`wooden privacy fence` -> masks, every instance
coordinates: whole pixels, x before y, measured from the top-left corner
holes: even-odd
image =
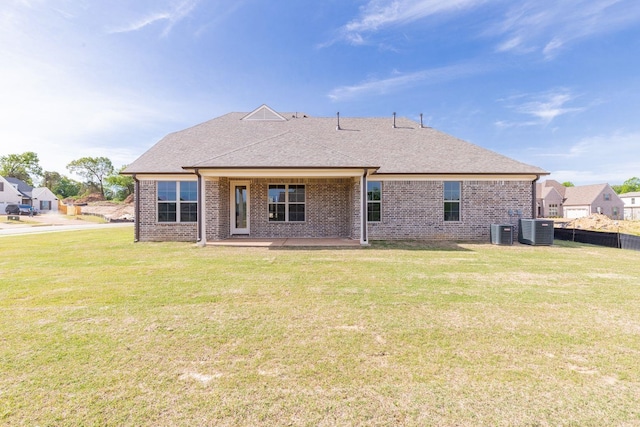
[[[640,251],[640,236],[631,235],[622,233],[606,232],[599,232],[580,229],[566,228],[554,228],[554,239],[563,240],[591,244],[608,247]]]
[[[81,215],[81,206],[69,205],[64,204],[60,202],[58,204],[58,212],[65,215],[75,216],[77,215]]]

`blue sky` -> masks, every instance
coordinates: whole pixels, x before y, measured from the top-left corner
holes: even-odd
[[[361,0],[290,1],[120,0],[3,0],[0,6],[0,155],[35,150],[44,169],[67,174],[66,164],[82,156],[107,156],[118,166],[131,162],[165,135],[232,111],[251,111],[264,103],[279,111],[299,111],[315,116],[390,116],[394,113],[417,120],[423,112],[425,124],[489,149],[548,170],[552,179],[583,184],[607,182],[615,185],[640,174],[640,3],[636,0]]]

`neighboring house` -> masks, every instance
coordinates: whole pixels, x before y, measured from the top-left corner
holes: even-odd
[[[54,212],[58,212],[58,198],[46,187],[39,187],[32,190],[32,200],[33,206],[37,208],[41,213]]]
[[[58,199],[47,187],[40,187],[34,188],[18,178],[8,177],[5,180],[14,190],[16,194],[18,194],[19,201],[15,201],[11,203],[27,204],[34,207],[43,213],[50,212],[58,212]]]
[[[602,214],[614,219],[623,219],[623,215],[624,203],[608,184],[596,184],[583,186],[567,187],[565,191],[564,212],[564,217],[569,218],[579,218],[588,216],[592,214]]]
[[[4,215],[6,206],[9,204],[21,204],[23,199],[22,198],[22,194],[14,186],[11,182],[1,176],[0,177],[0,215]]]
[[[551,218],[555,217],[575,219],[598,213],[605,215],[613,219],[623,219],[623,202],[608,184],[601,184],[567,187],[554,180],[547,180],[537,184],[536,195],[536,201],[539,217]]]
[[[362,245],[376,239],[488,240],[492,223],[516,222],[517,217],[532,218],[535,214],[535,182],[548,173],[537,167],[522,163],[404,118],[312,118],[300,113],[279,113],[264,105],[250,113],[230,113],[185,130],[167,135],[126,168],[123,174],[132,175],[136,184],[135,241],[196,241],[200,243],[238,237],[261,238],[311,238],[336,237],[357,239]]]
[[[13,187],[20,192],[21,196],[21,204],[31,205],[31,194],[33,187],[21,180],[16,178],[10,177],[6,177],[5,179],[10,182]]]
[[[563,213],[564,191],[566,188],[556,181],[552,180],[547,180],[536,185],[536,196],[537,216],[545,218],[559,218],[563,217]],[[557,183],[559,187],[555,185]]]
[[[630,192],[628,193],[620,194],[619,197],[624,203],[624,219],[629,220],[640,220],[640,192]]]

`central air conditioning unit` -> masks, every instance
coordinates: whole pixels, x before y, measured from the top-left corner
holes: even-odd
[[[518,242],[531,245],[552,245],[554,238],[554,224],[552,220],[532,219],[520,219],[519,221]]]
[[[499,245],[513,245],[513,226],[509,224],[491,224],[491,243]]]

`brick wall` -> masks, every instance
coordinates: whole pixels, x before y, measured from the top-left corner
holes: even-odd
[[[351,230],[350,223],[352,179],[318,179],[284,178],[264,179],[238,178],[233,180],[222,179],[216,183],[212,182],[207,191],[207,240],[223,239],[230,236],[229,218],[230,214],[230,184],[234,181],[248,181],[250,186],[249,213],[250,237],[255,238],[284,237],[350,237]],[[269,222],[268,217],[268,188],[269,184],[304,184],[306,197],[305,204],[305,222]],[[216,227],[220,230],[216,234]],[[217,191],[219,196],[214,195]]]
[[[491,223],[516,224],[519,217],[514,212],[521,212],[523,218],[532,218],[531,181],[462,181],[461,222],[444,222],[443,181],[384,181],[382,188],[382,222],[368,224],[368,236],[369,240],[396,239],[458,240],[489,240]],[[345,237],[359,239],[361,231],[360,216],[361,203],[360,180],[351,178],[337,179],[265,179],[237,178],[238,181],[248,181],[250,186],[250,237],[257,238],[282,237]],[[140,181],[141,208],[139,222],[141,241],[197,241],[197,227],[195,223],[158,223],[156,209],[156,183],[152,181]],[[206,205],[201,208],[205,215],[206,240],[220,240],[230,237],[230,180],[226,178],[215,180],[204,180]],[[268,222],[268,184],[306,184],[306,220],[302,222]],[[509,215],[510,209],[515,215]]]
[[[395,181],[382,183],[382,220],[378,223],[369,223],[369,240],[415,239],[438,240],[488,240],[490,236],[490,227],[491,223],[508,224],[516,224],[518,217],[515,213],[520,210],[523,218],[532,218],[532,202],[531,181],[462,181],[461,190],[461,222],[444,222],[443,181]],[[509,209],[514,214],[509,216]]]
[[[140,206],[138,222],[140,241],[184,241],[188,242],[197,240],[197,223],[157,223],[157,193],[156,181],[140,181],[139,185],[140,197]]]

